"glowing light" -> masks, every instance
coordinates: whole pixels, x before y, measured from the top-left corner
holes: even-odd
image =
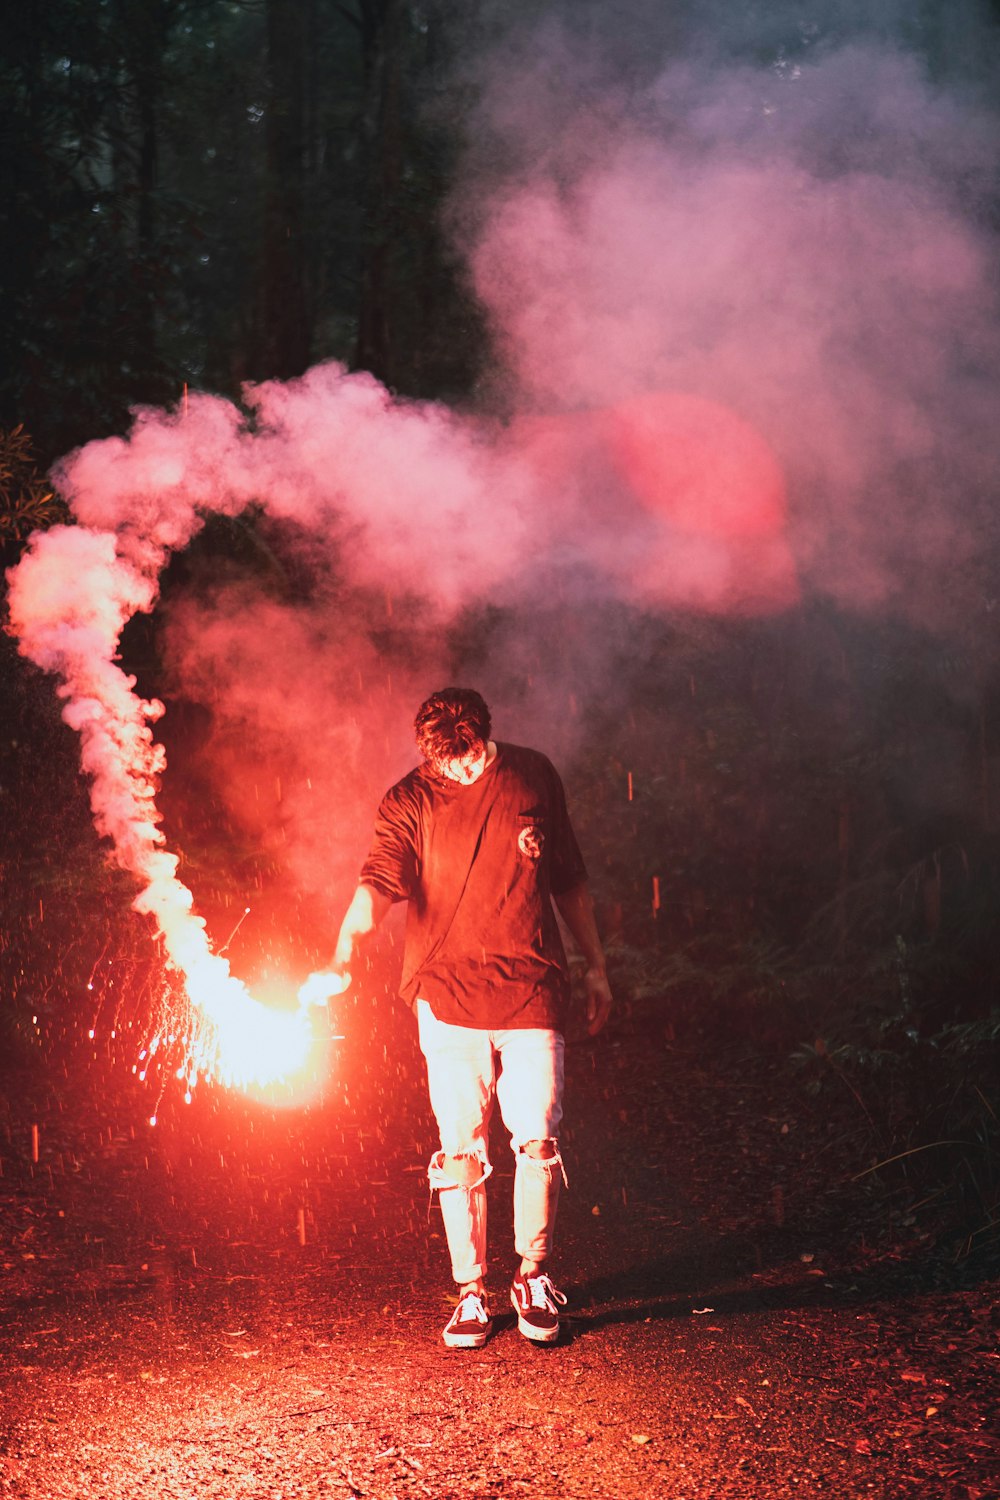
[[[165,713],[162,703],[137,696],[134,681],[115,662],[121,628],[136,609],[149,609],[156,595],[156,577],[170,547],[156,544],[147,557],[134,538],[60,526],[35,536],[19,567],[11,574],[10,609],[23,653],[59,677],[64,719],[81,735],[81,762],[91,784],[91,804],[98,830],[112,839],[114,861],[139,878],[141,888],[132,905],[154,920],[161,935],[168,969],[181,976],[183,995],[168,994],[157,1030],[176,1035],[184,1053],[177,1075],[191,1090],[200,1076],[243,1088],[272,1084],[300,1072],[308,1063],[314,1039],[306,1002],[285,1011],[260,1004],[231,973],[225,957],[212,951],[202,918],[193,913],[193,895],[177,877],[178,856],[165,848],[155,796],[166,760],[162,746],[154,740],[151,725]],[[155,1042],[143,1050],[133,1072],[143,1081]],[[330,975],[325,998],[336,991],[340,978]],[[156,476],[159,483],[174,482],[165,469]],[[187,1015],[170,1015],[179,1006]]]
[[[760,433],[739,415],[716,402],[689,393],[664,391],[646,394],[611,408],[606,417],[610,449],[639,499],[652,510],[666,515],[674,526],[684,531],[730,539],[770,534],[783,528],[786,511],[784,476],[776,455]]]
[[[201,919],[185,911],[163,926],[164,942],[172,963],[182,977],[191,1008],[188,1026],[167,1040],[183,1042],[184,1056],[174,1072],[188,1096],[201,1077],[244,1089],[262,1087],[299,1075],[309,1064],[316,1040],[305,1006],[283,1009],[260,1002],[230,971],[228,960],[211,951]],[[159,1044],[159,1036],[150,1047],[151,1054]]]
[[[318,971],[311,973],[299,989],[298,996],[300,1007],[304,1008],[323,1005],[331,998],[346,991],[351,982],[351,974],[332,971]]]
[[[798,595],[796,569],[786,534],[787,504],[785,477],[775,452],[762,434],[744,418],[718,402],[685,392],[661,390],[623,401],[596,416],[608,457],[654,525],[645,562],[635,564],[634,582],[655,597],[677,597],[692,605],[740,614],[790,606]]]

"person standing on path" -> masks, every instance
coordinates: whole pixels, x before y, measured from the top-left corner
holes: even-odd
[[[568,969],[553,902],[586,960],[586,1031],[597,1035],[613,1003],[582,858],[569,820],[562,783],[550,761],[537,751],[491,739],[491,714],[483,698],[474,689],[449,687],[423,702],[414,722],[421,763],[387,792],[378,809],[372,846],[338,935],[332,968],[347,976],[359,948],[397,900],[408,902],[401,996],[414,1008],[440,1142],[427,1171],[432,1192],[437,1191],[459,1300],[442,1334],[447,1347],[481,1348],[494,1330],[485,1287],[489,1121],[496,1100],[515,1154],[514,1237],[520,1264],[509,1291],[521,1334],[534,1342],[553,1342],[559,1335],[559,1308],[567,1301],[547,1274],[560,1184],[566,1180],[557,1136],[562,1114],[564,1032],[571,999]]]

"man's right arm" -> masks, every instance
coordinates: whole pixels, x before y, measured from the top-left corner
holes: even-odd
[[[362,881],[358,886],[342,921],[334,953],[333,964],[334,970],[341,973],[350,973],[360,944],[374,932],[393,904],[392,899],[373,886]]]

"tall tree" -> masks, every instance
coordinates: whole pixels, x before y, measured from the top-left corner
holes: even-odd
[[[363,138],[368,167],[356,363],[392,384],[391,302],[389,283],[390,246],[398,200],[402,159],[401,84],[403,23],[405,19],[405,0],[359,0],[361,41],[366,100],[363,122]]]
[[[123,247],[131,270],[131,315],[127,324],[127,354],[132,368],[148,368],[156,360],[157,322],[155,311],[165,270],[158,229],[157,198],[159,183],[159,120],[163,90],[164,55],[172,24],[181,7],[170,0],[119,0],[114,7],[114,35],[121,50],[121,84],[117,96],[121,104],[114,114],[119,129],[112,143],[117,170],[114,191],[126,221],[129,239]]]
[[[312,321],[307,290],[305,208],[307,191],[306,168],[306,47],[315,47],[316,7],[310,0],[265,0],[268,69],[268,93],[266,109],[266,163],[263,259],[262,266],[263,320],[259,374],[282,378],[302,373],[309,361],[312,339]]]
[[[459,144],[456,118],[444,120],[440,102],[448,87],[450,33],[446,5],[408,0],[358,0],[366,97],[362,136],[366,157],[359,310],[355,361],[394,388],[424,396],[464,394],[474,381],[483,342],[483,327],[439,220]]]

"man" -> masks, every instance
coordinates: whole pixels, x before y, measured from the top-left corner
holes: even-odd
[[[437,1191],[459,1300],[442,1336],[448,1347],[480,1348],[493,1329],[485,1288],[489,1120],[496,1099],[515,1154],[514,1233],[520,1264],[509,1292],[522,1334],[535,1342],[552,1342],[559,1334],[559,1308],[566,1300],[546,1271],[563,1167],[557,1140],[562,1111],[564,1030],[570,997],[568,971],[553,901],[587,961],[585,1026],[592,1036],[605,1024],[612,1001],[583,863],[567,814],[562,783],[548,759],[536,751],[491,740],[491,713],[478,691],[448,687],[422,703],[414,723],[422,763],[388,791],[378,810],[373,844],[338,936],[333,967],[343,975],[351,969],[359,944],[373,931],[395,901],[408,901],[401,995],[415,1009],[441,1145],[428,1166],[431,1189]]]

